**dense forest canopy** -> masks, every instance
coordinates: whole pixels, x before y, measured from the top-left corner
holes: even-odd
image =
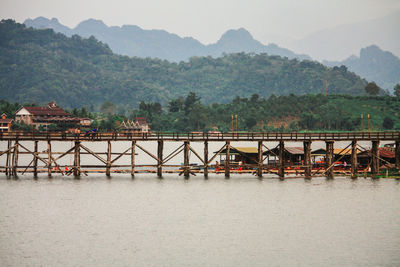
[[[203,104],[201,98],[192,92],[185,96],[173,99],[163,106],[157,102],[141,102],[138,108],[125,110],[121,114],[112,102],[106,102],[101,107],[101,112],[88,112],[86,108],[69,110],[74,116],[83,117],[89,117],[94,120],[92,127],[98,127],[100,131],[121,130],[120,126],[123,121],[133,120],[137,117],[146,117],[153,131],[171,131],[180,132],[203,131],[216,131],[227,132],[232,131],[232,115],[234,119],[234,131],[236,131],[236,115],[237,117],[237,130],[242,131],[302,131],[306,130],[331,131],[361,131],[361,116],[363,116],[363,129],[368,131],[368,113],[370,117],[370,130],[400,130],[400,102],[398,97],[386,96],[308,95],[271,96],[267,99],[254,94],[249,98],[236,97],[232,102],[224,104],[216,103],[209,105]],[[20,106],[18,103],[12,104],[0,99],[0,113],[4,112],[12,116]]]
[[[2,98],[9,101],[44,103],[54,100],[62,106],[72,108],[86,106],[90,110],[97,110],[106,100],[115,103],[120,110],[138,106],[141,101],[150,102],[158,102],[164,105],[170,101],[193,92],[202,99],[203,104],[231,102],[236,96],[249,98],[254,94],[264,97],[293,94],[298,95],[324,93],[327,80],[329,94],[339,94],[362,95],[367,82],[348,70],[345,66],[328,68],[318,62],[302,61],[263,54],[251,54],[241,53],[225,55],[219,58],[205,57],[192,57],[189,62],[171,63],[165,60],[133,58],[113,54],[109,48],[94,38],[84,39],[75,35],[70,38],[53,32],[53,30],[38,30],[26,27],[11,20],[2,20],[0,24],[0,90]]]

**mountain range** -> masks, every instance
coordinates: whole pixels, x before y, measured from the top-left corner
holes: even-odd
[[[182,38],[175,34],[160,30],[145,30],[135,25],[113,26],[109,27],[100,20],[90,19],[83,21],[72,29],[60,23],[56,18],[50,19],[39,17],[35,19],[27,19],[23,24],[36,29],[52,29],[67,36],[78,35],[86,38],[93,36],[109,46],[113,52],[117,54],[145,58],[155,58],[164,59],[172,62],[187,61],[194,56],[207,56],[218,57],[224,54],[241,52],[252,53],[266,53],[270,55],[277,55],[291,59],[295,58],[301,60],[312,60],[308,55],[298,54],[274,44],[264,45],[258,41],[245,29],[229,30],[214,44],[204,45],[196,39],[189,37]],[[297,42],[294,46],[315,56],[321,58],[331,55],[334,57],[346,55],[350,55],[350,51],[357,51],[353,54],[358,53],[361,44],[381,43],[396,50],[400,43],[399,34],[394,32],[393,25],[400,17],[400,11],[379,19],[351,25],[342,26],[318,32]],[[323,60],[322,63],[328,66],[339,66],[344,65],[349,69],[369,81],[374,81],[381,87],[391,91],[396,84],[400,82],[400,59],[390,52],[381,50],[376,44],[361,49],[359,57],[354,55],[342,61],[331,61]],[[389,41],[398,39],[398,43],[394,44]],[[368,27],[368,34],[363,31]]]
[[[365,95],[366,81],[348,70],[345,66],[329,68],[315,61],[291,59],[284,57],[250,53],[231,53],[218,58],[206,57],[192,57],[186,62],[172,63],[165,60],[149,58],[130,57],[114,54],[108,46],[92,37],[86,39],[76,35],[69,37],[50,29],[40,30],[29,28],[12,20],[1,20],[0,25],[0,96],[7,101],[46,103],[54,100],[64,107],[79,107],[84,106],[96,108],[106,101],[111,101],[123,108],[127,106],[137,106],[141,101],[167,103],[174,98],[181,97],[193,92],[200,97],[204,104],[219,103],[227,103],[238,97],[250,97],[255,94],[261,97],[268,97],[272,95],[296,95],[325,93],[325,77],[329,77],[328,94]]]
[[[311,59],[310,56],[297,54],[287,49],[280,47],[275,44],[264,45],[260,42],[254,39],[252,35],[246,30],[242,28],[235,30],[229,30],[221,36],[220,40],[213,44],[205,45],[190,37],[182,38],[175,34],[169,33],[163,30],[146,30],[134,25],[113,26],[109,27],[101,20],[89,19],[81,22],[73,29],[63,25],[56,18],[50,19],[39,17],[38,18],[25,20],[24,24],[28,27],[32,27],[38,29],[51,29],[69,36],[76,34],[86,38],[92,36],[109,46],[114,53],[130,56],[134,56],[144,58],[149,57],[163,59],[173,62],[186,61],[191,57],[196,56],[208,56],[217,57],[221,56],[225,53],[235,53],[239,52],[254,53],[266,53],[270,55],[277,55],[291,59],[296,58],[300,60],[307,59]]]
[[[365,78],[369,81],[374,81],[381,87],[391,91],[396,84],[400,83],[400,59],[390,52],[381,50],[380,48],[374,45],[361,49],[359,57],[354,55],[342,61],[323,61],[323,64],[330,66],[338,66],[345,65],[349,70],[354,72]]]

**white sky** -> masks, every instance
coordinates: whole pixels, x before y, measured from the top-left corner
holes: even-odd
[[[0,0],[0,19],[10,18],[22,23],[26,19],[41,16],[49,18],[58,18],[61,23],[72,28],[82,21],[91,18],[102,20],[109,26],[128,24],[135,25],[145,29],[161,29],[183,36],[191,36],[205,44],[216,42],[225,31],[242,27],[246,29],[257,39],[264,43],[284,41],[301,38],[315,31],[339,25],[373,19],[400,9],[400,0],[203,0],[199,1],[187,0],[90,0]]]

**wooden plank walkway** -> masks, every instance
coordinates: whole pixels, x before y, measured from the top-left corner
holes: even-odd
[[[130,141],[134,140],[139,141],[225,141],[306,141],[350,141],[354,140],[361,141],[370,141],[374,140],[385,141],[391,141],[400,140],[400,131],[387,131],[383,132],[349,132],[331,133],[321,132],[311,133],[291,132],[287,133],[273,132],[257,132],[235,133],[170,133],[160,132],[138,133],[123,133],[119,132],[97,133],[93,135],[62,133],[50,133],[12,132],[0,132],[0,140],[11,140],[32,141],[36,140],[73,141],[77,140],[84,141]]]

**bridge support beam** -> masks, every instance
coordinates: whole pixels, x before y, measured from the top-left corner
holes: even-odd
[[[13,153],[12,166],[13,164],[12,170],[12,174],[13,176],[17,176],[17,172],[18,162],[19,150],[18,152],[19,145],[18,141],[19,140],[15,141],[15,145]]]
[[[208,176],[208,141],[204,141],[204,177],[207,178]]]
[[[330,169],[328,169],[333,163],[333,157],[334,145],[334,141],[326,141],[326,153],[325,168],[329,170],[327,170],[326,171],[326,176],[328,179],[332,179],[334,175],[334,171],[332,166]]]
[[[400,140],[397,140],[395,143],[395,164],[396,168],[400,173]]]
[[[304,162],[305,168],[304,172],[306,180],[311,178],[312,163],[311,162],[311,141],[305,141],[303,142],[304,152]]]
[[[372,176],[380,174],[379,173],[379,143],[381,143],[377,140],[373,140],[375,141],[372,141],[372,152],[371,150],[372,156],[372,161],[371,166]]]
[[[263,175],[263,150],[262,152],[263,143],[262,141],[258,141],[258,166],[257,173],[258,177],[262,177]]]
[[[357,140],[353,140],[352,143],[351,161],[351,178],[355,179],[356,178],[357,178],[358,165],[357,158]]]
[[[80,141],[75,141],[74,158],[74,162],[73,173],[75,177],[81,176],[80,175]]]
[[[6,157],[6,166],[5,171],[7,176],[11,174],[10,162],[11,150],[10,151],[12,142],[11,140],[8,140],[7,152]]]
[[[185,179],[189,178],[190,174],[189,156],[190,144],[190,142],[188,141],[184,141],[184,168],[183,170]]]
[[[162,140],[158,140],[158,150],[157,156],[158,160],[157,165],[157,175],[158,177],[162,177],[162,169],[163,153],[163,142]]]
[[[225,177],[228,178],[230,177],[230,141],[226,141],[226,152],[225,167],[224,165],[225,169]]]
[[[136,141],[132,141],[131,152],[131,173],[132,179],[135,175],[135,155]]]
[[[48,146],[47,152],[48,160],[48,177],[51,177],[52,173],[51,167],[52,169],[51,148],[51,141],[49,140],[47,140]]]
[[[38,174],[37,170],[38,164],[38,160],[37,156],[38,150],[38,141],[34,141],[34,153],[33,166],[34,178],[37,178]]]
[[[285,174],[284,170],[285,166],[284,147],[284,141],[281,140],[279,143],[279,161],[278,176],[283,179],[285,175]]]
[[[109,177],[110,177],[111,169],[111,142],[109,139],[107,142],[107,157],[106,172],[106,176]]]

